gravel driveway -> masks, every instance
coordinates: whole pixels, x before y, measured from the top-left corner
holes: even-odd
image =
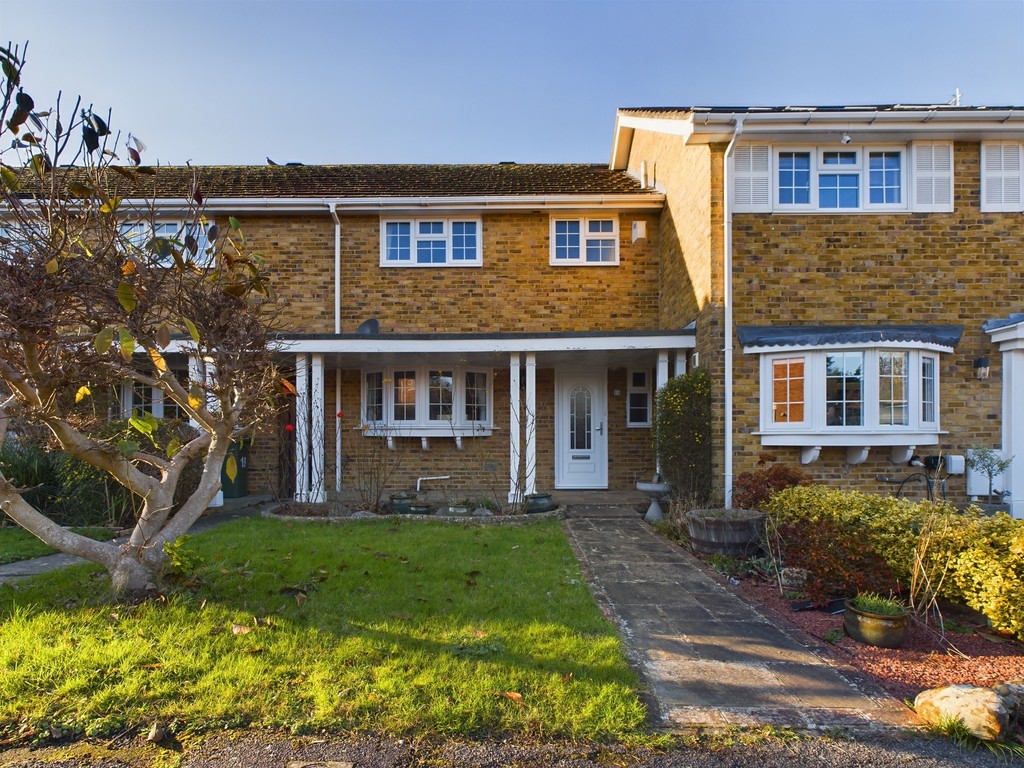
[[[485,768],[608,768],[612,766],[655,768],[783,768],[818,766],[825,768],[959,768],[967,764],[975,768],[1004,768],[1014,761],[982,749],[967,752],[942,739],[888,735],[849,740],[825,737],[790,740],[768,739],[749,745],[727,745],[724,736],[716,739],[717,746],[683,747],[667,752],[557,742],[544,744],[518,744],[512,741],[465,741],[432,743],[362,737],[340,738],[290,738],[277,734],[246,732],[213,737],[176,749],[160,749],[139,740],[120,750],[82,744],[65,747],[50,747],[36,751],[20,750],[0,752],[0,765],[15,768],[137,768],[174,765],[177,757],[181,768]]]

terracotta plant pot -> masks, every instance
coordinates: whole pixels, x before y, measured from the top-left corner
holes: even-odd
[[[765,513],[755,510],[730,509],[698,509],[687,512],[687,525],[693,549],[704,554],[720,554],[733,556],[755,553],[760,547],[764,532]]]
[[[906,613],[898,615],[883,615],[862,611],[853,606],[851,600],[846,600],[844,614],[844,629],[849,636],[860,642],[884,648],[899,648],[905,640],[908,627],[908,617]]]

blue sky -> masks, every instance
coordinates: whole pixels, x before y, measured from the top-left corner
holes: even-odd
[[[147,162],[214,164],[262,164],[268,155],[278,162],[347,163],[607,162],[617,106],[838,104],[948,101],[959,87],[964,105],[1024,105],[1024,0],[475,0],[98,0],[0,0],[0,29],[7,40],[30,43],[25,85],[40,106],[51,103],[58,89],[114,111],[114,126],[139,136],[148,144]]]

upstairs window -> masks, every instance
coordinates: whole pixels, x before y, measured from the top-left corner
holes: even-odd
[[[735,212],[794,212],[951,211],[953,206],[952,185],[953,181],[952,144],[948,142],[914,142],[908,145],[844,145],[837,143],[832,145],[799,147],[759,145],[739,145],[732,154],[731,197]]]
[[[619,261],[618,217],[593,217],[591,218],[552,218],[550,237],[550,265],[616,265]]]
[[[130,246],[144,252],[154,254],[158,259],[159,265],[169,267],[175,265],[172,249],[178,249],[185,258],[201,266],[208,266],[213,260],[213,247],[207,236],[208,228],[213,224],[209,221],[206,226],[175,220],[158,220],[153,222],[142,221],[125,223],[120,226],[121,233]]]
[[[381,266],[431,267],[436,266],[482,266],[481,232],[482,226],[480,219],[429,218],[425,219],[383,220],[381,230]]]

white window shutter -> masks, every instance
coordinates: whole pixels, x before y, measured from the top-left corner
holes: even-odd
[[[937,142],[933,143],[913,142],[913,163],[914,177],[913,181],[914,197],[913,210],[921,212],[953,212],[953,145],[949,142]]]
[[[738,212],[771,212],[770,148],[766,146],[747,146],[736,147],[732,153],[733,173],[733,209]]]
[[[1014,212],[1022,210],[1021,186],[1022,182],[1022,171],[1021,144],[1013,142],[986,142],[981,145],[981,210],[985,212]]]

